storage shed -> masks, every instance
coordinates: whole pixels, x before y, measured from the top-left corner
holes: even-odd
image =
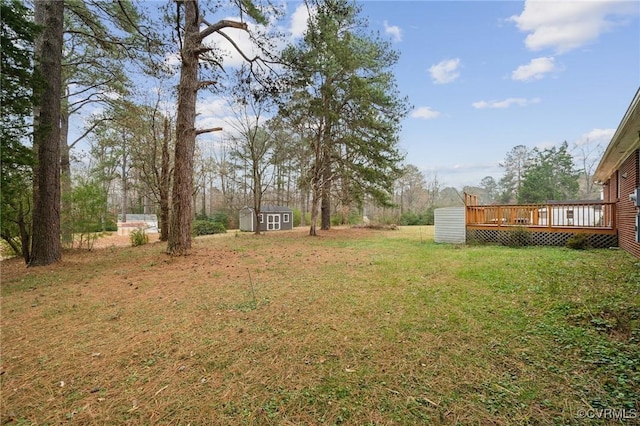
[[[466,232],[465,207],[448,207],[435,209],[434,214],[435,230],[434,241],[438,243],[445,243],[462,244],[466,242]]]
[[[262,206],[258,223],[256,224],[254,209],[246,206],[240,210],[239,219],[239,226],[241,231],[255,232],[257,224],[259,227],[260,231],[283,230],[289,230],[293,229],[293,212],[290,208],[282,206]]]

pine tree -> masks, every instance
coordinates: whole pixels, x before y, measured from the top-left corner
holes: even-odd
[[[34,81],[33,68],[33,45],[39,29],[33,21],[30,11],[20,0],[1,0],[0,5],[0,14],[2,18],[1,42],[0,95],[0,197],[0,235],[28,264],[30,251],[31,192],[25,189],[32,186],[33,151],[22,143],[30,136],[28,120],[32,113],[33,101],[31,86]]]
[[[518,198],[518,203],[541,203],[550,200],[570,200],[577,196],[579,189],[579,171],[575,170],[573,158],[568,151],[568,145],[566,141],[559,146],[542,150],[534,149],[534,156],[531,164],[526,168]]]
[[[35,23],[43,28],[35,42],[35,73],[44,83],[35,87],[36,105],[34,119],[34,150],[36,157],[36,165],[34,171],[34,190],[32,244],[31,256],[29,262],[30,266],[47,265],[61,260],[60,221],[60,129],[61,71],[62,57],[64,2],[56,0],[35,0]]]
[[[322,230],[330,226],[330,199],[333,187],[339,183],[343,200],[351,200],[361,206],[366,196],[383,205],[391,202],[395,178],[401,174],[400,163],[404,159],[397,146],[401,119],[406,115],[408,108],[407,101],[399,96],[391,69],[399,57],[388,44],[366,33],[366,22],[359,18],[360,10],[356,5],[345,0],[316,1],[313,5],[315,12],[310,18],[307,32],[299,45],[290,47],[284,54],[285,62],[291,65],[294,91],[287,105],[280,111],[296,128],[304,129],[304,139],[310,143],[312,162],[308,175],[312,195],[310,235],[316,235],[317,218],[320,213]]]

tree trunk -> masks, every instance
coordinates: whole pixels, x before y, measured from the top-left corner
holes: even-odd
[[[28,224],[26,220],[25,220],[29,212],[24,210],[24,206],[21,201],[19,215],[17,223],[19,229],[21,242],[22,251],[22,255],[25,262],[28,266],[31,258],[30,248],[31,242],[31,236],[29,233]]]
[[[121,209],[122,223],[127,223],[127,209],[128,199],[127,176],[127,154],[126,137],[124,129],[122,132],[122,142],[123,146],[122,161],[121,178],[122,192]]]
[[[330,203],[331,183],[330,176],[327,176],[328,167],[325,167],[325,175],[323,179],[322,197],[321,204],[321,230],[329,230],[331,226],[331,212]]]
[[[183,47],[181,53],[182,62],[180,80],[178,88],[178,97],[174,176],[172,198],[172,211],[171,224],[169,232],[168,252],[173,255],[187,255],[191,247],[192,200],[193,188],[193,161],[195,149],[195,127],[196,103],[198,84],[198,55],[197,50],[200,46],[198,6],[196,1],[184,1],[184,28]]]
[[[306,226],[306,222],[305,217],[307,211],[308,201],[308,192],[305,190],[301,190],[300,197],[300,203],[301,217],[300,226]]]
[[[169,201],[170,179],[170,166],[169,143],[171,135],[170,134],[170,124],[169,120],[165,118],[164,123],[164,130],[162,150],[161,175],[159,192],[160,196],[160,241],[167,241],[169,234]]]
[[[35,88],[37,106],[34,112],[34,148],[36,160],[34,171],[34,207],[33,216],[32,247],[29,266],[47,265],[61,260],[60,221],[60,124],[61,102],[61,71],[63,36],[64,2],[56,0],[36,0],[34,12],[35,23],[44,29],[37,39],[35,49],[35,74],[41,77],[44,86]]]
[[[320,198],[319,192],[320,194],[319,187],[318,189],[314,183],[313,185],[312,196],[310,220],[310,227],[309,236],[317,236],[317,222],[319,210]]]
[[[73,224],[71,212],[72,211],[71,194],[72,189],[70,163],[70,149],[68,145],[69,118],[67,102],[63,101],[61,108],[61,116],[60,123],[61,127],[60,146],[61,200],[61,226],[62,242],[67,245],[72,246],[73,242]]]

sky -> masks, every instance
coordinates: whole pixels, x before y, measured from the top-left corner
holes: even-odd
[[[399,60],[393,69],[400,94],[407,97],[412,109],[402,123],[399,148],[406,154],[405,163],[417,166],[428,181],[437,178],[441,185],[461,188],[466,185],[478,186],[483,177],[492,176],[497,180],[504,174],[499,164],[513,147],[521,145],[543,149],[566,142],[578,152],[583,145],[606,147],[640,85],[640,1],[581,0],[471,1],[386,1],[366,0],[359,2],[370,33],[386,39],[399,54]],[[230,115],[226,100],[205,93],[198,103],[198,127],[217,127]],[[286,2],[286,17],[275,24],[292,42],[301,37],[306,27],[307,9],[298,2]],[[243,49],[250,50],[250,41],[243,32],[229,32]],[[231,53],[224,67],[240,64],[242,58]],[[224,134],[210,134],[209,138],[224,138]],[[177,64],[176,56],[167,60]],[[147,2],[151,5],[163,2]]]
[[[501,177],[503,173],[499,164],[516,144],[544,149],[567,141],[572,148],[587,143],[606,147],[640,85],[640,1],[625,2],[572,0],[568,1],[363,1],[363,14],[369,17],[370,29],[386,35],[400,55],[395,72],[400,91],[408,96],[413,109],[403,123],[400,144],[406,155],[406,162],[417,166],[429,180],[435,176],[445,186],[477,185],[484,176]]]

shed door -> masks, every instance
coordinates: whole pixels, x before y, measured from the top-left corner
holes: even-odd
[[[280,230],[280,215],[278,214],[268,214],[267,217],[267,230]]]

